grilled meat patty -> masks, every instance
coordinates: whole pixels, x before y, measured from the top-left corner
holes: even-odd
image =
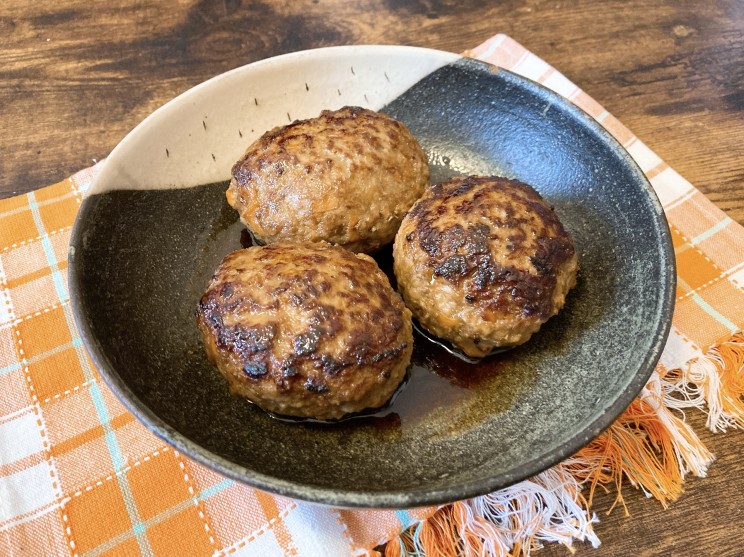
[[[449,341],[469,356],[483,357],[496,348],[522,344],[564,305],[566,294],[575,285],[578,263],[572,241],[553,210],[531,186],[507,178],[470,176],[455,178],[432,187],[417,201],[403,221],[394,243],[394,267],[399,289],[406,303],[422,326],[435,335]]]
[[[239,212],[242,221],[261,243],[280,241],[326,241],[354,251],[371,253],[392,241],[405,213],[428,185],[429,173],[426,155],[408,130],[400,123],[388,116],[358,107],[345,107],[336,111],[323,111],[320,116],[273,129],[254,142],[232,169],[232,178],[227,194],[228,203]]]
[[[224,258],[198,305],[198,324],[208,355],[228,382],[232,393],[247,398],[266,410],[281,415],[329,420],[385,404],[403,380],[412,354],[411,314],[372,258],[324,243],[277,243],[234,251]]]

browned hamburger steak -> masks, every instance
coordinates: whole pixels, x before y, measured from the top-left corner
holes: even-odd
[[[400,123],[388,116],[358,107],[345,107],[336,111],[323,111],[320,116],[273,129],[254,142],[232,169],[233,177],[227,193],[228,202],[239,212],[242,221],[260,242],[291,241],[325,241],[343,246],[353,251],[372,252],[392,241],[404,215],[428,185],[429,173],[426,155],[408,130]]]
[[[232,393],[249,399],[264,409],[281,415],[329,420],[385,404],[403,380],[412,354],[411,314],[376,263],[368,256],[324,243],[278,243],[234,251],[224,258],[198,305],[198,324],[208,355],[228,381]]]
[[[404,300],[422,326],[438,337],[446,339],[469,356],[483,357],[496,348],[522,344],[563,306],[567,292],[576,284],[577,258],[571,239],[554,212],[533,188],[521,182],[499,177],[470,177],[455,178],[430,188],[405,217],[394,243],[394,271]]]

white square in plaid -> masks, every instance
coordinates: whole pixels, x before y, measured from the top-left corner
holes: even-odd
[[[345,527],[340,522],[338,512],[331,508],[303,503],[298,503],[296,507],[290,511],[284,519],[284,523],[291,535],[295,545],[303,549],[303,557],[323,557],[327,555],[336,555],[340,556],[350,554],[350,547],[346,537]]]
[[[8,476],[0,476],[0,522],[5,522],[42,508],[56,500],[49,465],[46,461]]]
[[[660,363],[668,370],[675,369],[683,367],[686,363],[695,359],[703,357],[702,351],[675,326],[672,326],[665,346],[660,359]]]
[[[657,155],[640,140],[636,139],[630,145],[626,147],[629,153],[637,163],[643,172],[647,172],[659,165],[662,161]]]
[[[564,76],[556,71],[541,83],[546,87],[567,98],[569,98],[579,91],[578,87]]]
[[[516,66],[512,70],[532,80],[536,81],[548,71],[550,67],[548,64],[538,57],[530,53]]]
[[[692,192],[693,186],[678,174],[677,172],[670,168],[666,169],[650,180],[651,183],[663,207],[666,209],[677,200],[682,198]]]
[[[0,424],[0,465],[7,464],[20,460],[28,456],[43,450],[43,443],[36,416],[30,408],[27,412],[8,421]]]
[[[41,514],[30,520],[17,524],[4,532],[0,539],[0,555],[16,556],[70,557],[70,550],[63,527],[63,521],[59,513],[53,512],[55,507],[49,507]],[[3,542],[7,542],[7,546],[3,547]]]

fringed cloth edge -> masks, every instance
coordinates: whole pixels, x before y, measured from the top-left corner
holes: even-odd
[[[607,430],[572,457],[534,477],[488,495],[444,506],[428,519],[414,524],[385,546],[385,557],[466,557],[486,555],[497,557],[529,557],[532,551],[547,542],[562,543],[570,549],[574,541],[587,541],[596,547],[600,542],[593,530],[593,523],[598,521],[591,509],[597,487],[615,494],[615,502],[608,513],[619,503],[624,506],[622,491],[624,480],[660,502],[665,508],[680,495],[686,474],[703,477],[714,458],[685,420],[685,411],[692,408],[708,413],[707,427],[717,433],[731,427],[744,428],[744,334],[738,334],[710,349],[704,357],[689,362],[685,368],[666,370],[659,364],[639,396]]]

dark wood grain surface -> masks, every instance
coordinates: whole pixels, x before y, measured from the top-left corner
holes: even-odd
[[[111,0],[105,3],[86,0],[4,0],[0,6],[0,198],[51,184],[105,157],[126,133],[157,107],[194,85],[221,72],[270,56],[308,48],[355,43],[407,44],[460,52],[499,32],[507,33],[563,72],[619,118],[665,160],[740,223],[744,223],[744,4],[741,0],[579,1],[334,0],[263,2],[244,0]],[[671,555],[744,556],[744,433],[705,434],[702,416],[689,417],[718,458],[706,479],[690,479],[685,494],[667,510],[627,486],[628,519],[620,509],[604,516],[613,498],[601,495],[594,504],[602,522],[596,528],[604,544],[598,550],[580,546],[578,556]],[[537,555],[568,555],[566,549],[550,545]]]

